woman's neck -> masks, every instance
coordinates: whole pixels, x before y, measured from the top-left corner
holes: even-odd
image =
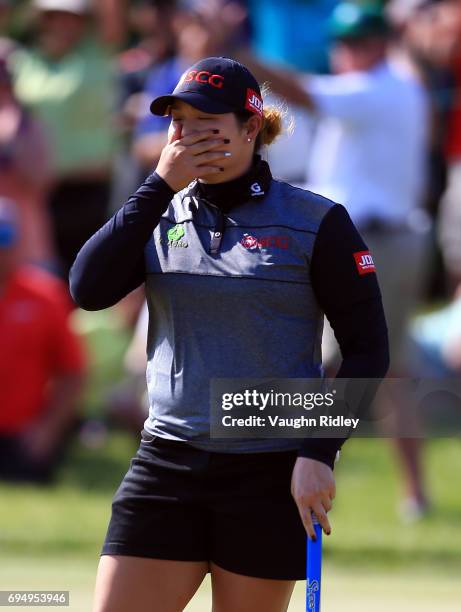
[[[223,210],[227,211],[238,203],[246,200],[256,193],[251,188],[252,185],[258,183],[259,179],[267,180],[266,175],[270,178],[270,172],[266,163],[262,161],[260,156],[255,154],[250,165],[245,172],[239,174],[235,178],[217,183],[207,183],[203,181],[197,181],[197,186],[198,192],[202,197]]]

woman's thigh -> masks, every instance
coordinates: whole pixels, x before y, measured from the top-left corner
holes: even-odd
[[[286,612],[296,581],[256,578],[238,574],[226,570],[211,562],[212,599],[213,603],[212,612],[254,612],[259,609],[265,612]]]
[[[99,564],[96,581],[93,612],[125,612],[129,609],[133,612],[181,612],[186,606],[202,582],[208,570],[208,562],[202,562],[166,560],[117,555],[102,555]]]
[[[304,580],[306,573],[306,532],[290,490],[292,471],[297,458],[297,451],[280,452],[228,454],[218,453],[210,460],[209,481],[209,490],[213,492],[209,503],[210,513],[210,546],[208,559],[230,573],[267,580],[286,581]]]

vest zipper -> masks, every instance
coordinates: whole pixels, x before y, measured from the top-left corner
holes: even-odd
[[[209,253],[214,255],[218,253],[220,249],[224,232],[225,226],[225,219],[221,209],[217,206],[206,199],[202,198],[205,203],[211,206],[215,209],[216,213],[216,218],[214,226],[211,232],[211,236],[209,248]]]

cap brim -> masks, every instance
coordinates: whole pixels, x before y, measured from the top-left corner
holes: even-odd
[[[210,98],[198,92],[187,91],[174,94],[166,95],[155,98],[152,102],[150,106],[151,113],[155,115],[164,116],[169,106],[176,100],[181,100],[202,111],[213,114],[221,114],[235,111],[235,109],[225,104]]]

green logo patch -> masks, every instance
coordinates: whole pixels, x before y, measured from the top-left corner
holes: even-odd
[[[167,235],[169,241],[177,241],[181,239],[184,235],[185,231],[182,225],[180,224],[176,224],[176,225],[168,230]]]

